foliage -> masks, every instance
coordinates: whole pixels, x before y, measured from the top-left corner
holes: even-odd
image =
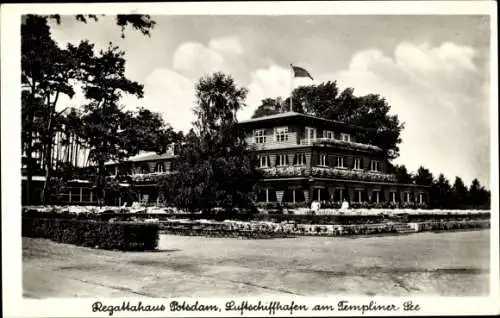
[[[128,14],[130,15],[116,15],[116,23],[121,29],[122,34],[121,35],[123,39],[125,36],[125,31],[126,27],[130,25],[133,28],[139,31],[146,36],[150,36],[150,32],[154,27],[156,23],[155,21],[151,20],[150,16],[148,15]],[[98,15],[84,15],[80,14],[74,16],[76,20],[85,23],[87,23],[89,20],[98,21]],[[61,17],[59,14],[49,15],[49,18],[55,20],[59,25],[61,22]]]
[[[405,184],[409,184],[413,183],[413,177],[411,173],[409,173],[405,165],[394,165],[392,168],[393,172],[396,176],[397,182],[400,183]]]
[[[177,173],[165,178],[161,187],[175,206],[193,211],[197,210],[209,210],[214,207],[220,207],[230,211],[233,207],[246,208],[251,206],[253,197],[254,183],[258,176],[255,166],[257,162],[255,153],[248,148],[244,140],[238,137],[236,113],[244,104],[247,92],[245,88],[238,87],[232,78],[222,73],[215,74],[201,78],[196,86],[197,105],[193,109],[197,118],[194,124],[196,130],[191,130],[185,138],[175,165]]]
[[[257,108],[252,116],[252,118],[256,118],[273,115],[280,113],[286,106],[280,96],[275,98],[268,98],[264,99],[261,101],[261,105]]]
[[[490,204],[491,196],[490,192],[483,187],[477,179],[474,179],[472,182],[468,192],[469,196],[469,205],[477,207],[490,208]]]
[[[76,46],[69,43],[65,49],[61,49],[51,37],[46,18],[29,14],[24,20],[21,29],[21,73],[22,91],[24,91],[23,134],[29,136],[23,140],[28,144],[25,148],[27,160],[30,163],[34,144],[32,137],[34,132],[38,132],[40,136],[40,142],[43,154],[46,176],[46,180],[42,192],[42,202],[46,202],[50,188],[52,172],[52,154],[54,133],[61,127],[60,123],[61,113],[56,113],[56,107],[61,93],[71,98],[74,94],[73,83],[81,78],[81,64],[87,62],[93,48],[85,41]],[[28,167],[28,189],[32,173],[32,165]],[[41,123],[40,127],[35,127],[35,122]]]
[[[431,186],[434,182],[434,178],[431,172],[427,169],[422,166],[420,166],[415,176],[414,175],[414,180],[417,185]]]
[[[431,205],[436,208],[448,208],[452,206],[453,195],[451,187],[449,182],[443,174],[440,174],[437,179],[433,184],[430,195],[431,197]]]
[[[85,141],[85,145],[89,150],[89,159],[97,164],[99,168],[95,183],[98,197],[101,189],[106,187],[104,163],[108,161],[119,161],[127,157],[132,156],[142,151],[149,151],[164,152],[170,140],[174,135],[171,128],[167,126],[159,114],[150,111],[144,108],[139,108],[136,112],[124,111],[119,102],[123,94],[131,94],[143,98],[143,85],[129,79],[125,75],[125,64],[124,53],[110,44],[105,50],[101,50],[98,56],[93,57],[92,61],[85,69],[85,77],[82,81],[84,94],[89,103],[85,105],[81,114],[77,132],[81,139]]]
[[[102,222],[91,220],[62,219],[54,218],[30,217],[22,217],[22,236],[37,238],[37,237],[46,238],[57,242],[88,247],[97,247],[103,249],[114,249],[128,251],[135,251],[154,250],[157,246],[158,242],[159,228],[157,224],[136,223],[126,222]]]
[[[468,190],[463,181],[460,177],[456,177],[453,185],[451,189],[452,193],[453,203],[454,207],[463,207],[468,205],[469,197]]]

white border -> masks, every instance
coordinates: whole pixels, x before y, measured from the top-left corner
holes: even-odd
[[[147,13],[177,15],[204,15],[208,14],[227,15],[350,15],[422,15],[426,14],[441,15],[489,15],[491,22],[491,170],[492,211],[491,248],[491,293],[489,297],[376,297],[377,303],[390,302],[399,302],[410,299],[422,306],[423,310],[412,315],[445,314],[465,315],[470,314],[498,314],[500,310],[498,259],[499,260],[498,235],[499,216],[498,151],[498,54],[496,1],[433,1],[429,2],[413,1],[363,2],[306,2],[196,3],[60,4],[9,4],[1,6],[1,96],[2,114],[1,118],[2,164],[2,250],[3,306],[6,317],[19,316],[107,316],[107,313],[92,313],[90,305],[98,299],[26,300],[22,299],[21,271],[20,198],[20,163],[19,158],[20,132],[20,92],[19,88],[20,80],[20,15],[28,13],[46,14],[55,12],[62,14],[86,13],[88,14]],[[319,301],[334,303],[342,299],[358,302],[365,302],[371,299],[366,297],[339,297],[327,298],[293,297],[296,302],[311,304]],[[323,315],[339,315],[339,313],[299,312],[300,316]],[[152,316],[188,316],[186,312],[176,314],[168,312],[150,314]],[[129,313],[123,314],[117,313],[113,316],[144,316],[148,313]],[[155,299],[148,302],[152,304],[169,303],[166,299]],[[227,299],[212,298],[210,302],[222,305]],[[278,297],[281,302],[291,301],[289,297]],[[118,304],[125,299],[107,300]],[[266,313],[253,313],[254,316],[267,316]],[[220,314],[235,316],[239,313],[224,313]],[[265,296],[261,301],[272,300]],[[207,312],[206,316],[218,315]],[[375,311],[367,315],[378,315]],[[357,315],[350,311],[347,315]],[[245,300],[257,300],[253,297]],[[406,315],[403,311],[397,315]]]

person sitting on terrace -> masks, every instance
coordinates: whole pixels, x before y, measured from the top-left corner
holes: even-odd
[[[313,200],[312,204],[311,202],[311,214],[315,215],[319,210],[321,206],[320,202],[316,200]]]
[[[347,211],[345,210],[349,209],[349,204],[345,198],[344,197],[341,207],[341,211]]]

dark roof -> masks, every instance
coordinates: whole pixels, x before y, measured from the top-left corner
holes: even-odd
[[[144,153],[133,156],[132,156],[122,162],[134,162],[153,161],[171,159],[175,157],[172,153],[167,152],[167,153],[160,154],[149,152],[148,153]],[[109,165],[118,164],[121,162],[117,162],[111,161],[106,163],[106,165]]]

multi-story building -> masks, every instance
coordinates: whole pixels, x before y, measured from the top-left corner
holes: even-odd
[[[287,112],[248,120],[239,123],[241,136],[258,154],[258,167],[262,172],[263,177],[259,182],[262,191],[257,194],[257,201],[270,203],[275,202],[299,205],[303,205],[315,200],[336,204],[346,200],[352,204],[360,203],[425,205],[428,201],[428,188],[412,184],[404,184],[398,183],[395,175],[391,173],[391,166],[383,150],[376,146],[359,142],[356,137],[362,128],[353,126],[340,122],[294,112]],[[111,179],[120,174],[123,186],[132,186],[138,196],[138,200],[144,203],[158,204],[165,200],[157,185],[159,178],[175,171],[175,155],[172,148],[167,153],[160,155],[153,153],[142,153],[123,162],[110,162],[105,165]],[[74,203],[79,202],[83,204],[94,203],[90,181],[87,185],[79,184],[69,191],[67,197]],[[108,204],[121,204],[123,200],[119,196],[107,197]]]
[[[351,126],[344,123],[293,112],[287,112],[240,122],[240,128],[249,144],[258,152],[259,166],[265,177],[259,182],[264,190],[258,195],[258,201],[297,203],[315,200],[341,203],[344,199],[350,202],[388,203],[410,203],[425,204],[428,200],[427,188],[411,184],[398,184],[395,175],[390,173],[390,164],[381,148],[373,145],[357,142],[355,133],[364,128]]]

